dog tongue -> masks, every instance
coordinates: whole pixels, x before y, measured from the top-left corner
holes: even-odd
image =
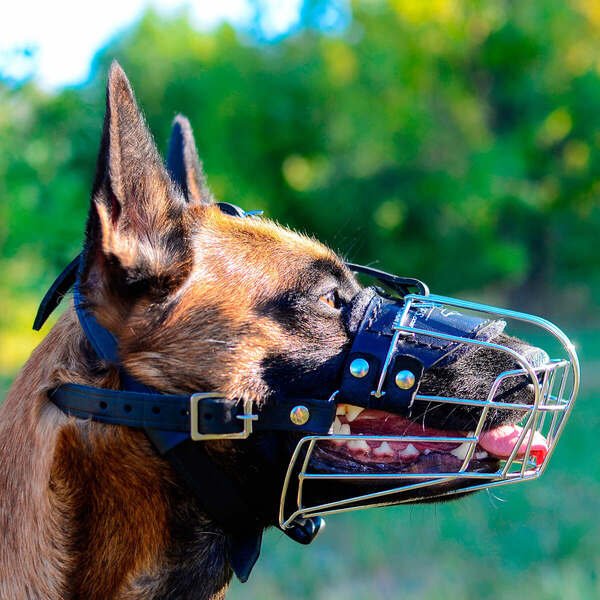
[[[481,433],[478,444],[490,454],[498,458],[508,458],[510,455],[522,432],[522,427],[515,425],[506,425]],[[531,446],[531,454],[536,457],[537,464],[540,465],[548,453],[548,446],[546,440],[537,430],[534,434]],[[525,437],[517,453],[518,458],[523,457],[526,451],[530,433],[528,433]]]

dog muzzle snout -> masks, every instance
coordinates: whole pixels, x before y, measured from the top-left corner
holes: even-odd
[[[353,301],[349,309],[350,327],[354,327],[354,340],[346,361],[338,396],[336,401],[366,408],[384,410],[393,413],[410,415],[420,381],[425,371],[434,367],[447,366],[463,356],[477,349],[476,345],[465,344],[461,338],[483,342],[491,341],[503,331],[506,325],[505,321],[480,318],[462,313],[431,302],[406,302],[402,299],[380,294],[375,288],[365,288]],[[361,320],[356,323],[358,314]]]
[[[428,499],[537,478],[544,472],[569,415],[579,388],[579,364],[573,345],[555,325],[539,317],[428,293],[427,287],[414,280],[395,281],[393,276],[361,267],[361,273],[369,274],[395,291],[389,294],[377,288],[366,288],[354,299],[345,315],[347,327],[354,337],[341,374],[339,389],[331,396],[337,407],[334,424],[327,434],[302,437],[292,457],[282,491],[279,520],[281,529],[293,528],[296,521],[349,510]],[[472,353],[484,350],[503,366],[480,397],[453,397],[420,393],[420,385],[429,372],[464,364]],[[468,411],[474,423],[470,431],[428,428],[427,410],[444,405],[449,409]],[[505,331],[515,324],[536,328],[536,338],[543,330],[551,347],[558,349],[558,358],[549,358],[548,351],[521,343],[507,345]],[[339,485],[360,484],[362,493],[340,498]],[[330,501],[323,501],[329,488],[337,490]],[[410,287],[420,285],[419,293],[410,293]],[[490,426],[491,416],[503,425]],[[413,414],[419,414],[419,422],[414,422]]]

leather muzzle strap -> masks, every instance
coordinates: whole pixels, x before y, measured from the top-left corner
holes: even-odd
[[[404,313],[404,302],[380,295],[375,288],[365,288],[360,294],[365,308],[344,367],[337,401],[362,407],[409,415],[423,374],[427,369],[449,365],[468,353],[473,351],[475,347],[467,343],[420,333],[403,332],[397,335],[396,324]],[[427,306],[410,307],[404,316],[402,326],[425,332],[430,332],[467,340],[488,341],[498,336],[507,324],[501,320],[481,319],[470,315],[431,304]],[[414,377],[414,384],[407,389],[395,385],[394,375],[401,371],[409,371]],[[369,367],[358,377],[352,373],[351,364],[361,358]],[[389,360],[380,395],[371,392],[377,389],[384,365]]]
[[[52,391],[49,398],[65,412],[79,418],[90,418],[99,422],[148,429],[154,429],[166,433],[189,435],[192,429],[202,435],[222,435],[238,433],[242,430],[243,409],[240,402],[215,395],[204,394],[198,405],[197,421],[191,424],[190,407],[193,396],[162,394],[145,387],[144,391],[113,390],[77,384],[65,384]],[[303,397],[302,399],[281,399],[255,406],[256,419],[252,421],[252,431],[286,431],[302,433],[326,434],[335,419],[336,402]],[[307,422],[296,424],[290,420],[291,411],[298,405],[305,407],[308,413]],[[163,440],[162,446],[166,451],[183,440],[177,435],[173,441]],[[128,386],[133,387],[131,377]]]

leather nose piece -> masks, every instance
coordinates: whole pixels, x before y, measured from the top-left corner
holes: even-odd
[[[528,361],[530,365],[534,368],[540,367],[549,361],[549,355],[543,349],[535,347],[528,347],[526,351],[523,354],[524,358]]]
[[[355,334],[358,329],[368,305],[376,292],[374,287],[363,288],[358,294],[356,294],[345,310],[344,315],[345,324],[350,334]]]

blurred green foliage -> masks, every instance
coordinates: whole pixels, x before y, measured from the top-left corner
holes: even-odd
[[[106,71],[115,56],[127,71],[160,147],[165,148],[172,116],[181,111],[191,119],[213,191],[218,198],[265,211],[271,216],[323,239],[349,258],[425,279],[437,292],[454,293],[473,289],[509,298],[510,303],[551,313],[559,303],[580,321],[587,316],[600,282],[597,237],[600,227],[600,42],[600,10],[594,2],[569,5],[557,0],[542,3],[482,2],[467,0],[356,2],[346,24],[329,33],[320,26],[338,7],[335,2],[306,1],[303,22],[290,34],[272,42],[225,25],[211,33],[196,32],[184,14],[166,19],[151,11],[96,56],[89,83],[52,94],[42,92],[32,83],[0,83],[0,292],[3,298],[37,294],[80,247],[102,120]]]
[[[396,0],[391,2],[357,2],[348,26],[330,35],[308,24],[274,43],[262,41],[224,26],[212,33],[195,32],[184,15],[166,20],[151,12],[97,55],[88,84],[54,94],[42,93],[32,83],[0,86],[0,170],[2,267],[19,256],[35,257],[36,269],[12,277],[11,285],[37,287],[79,248],[102,119],[107,64],[115,57],[124,65],[160,146],[165,147],[171,119],[179,110],[190,117],[215,196],[251,208],[261,207],[280,220],[313,233],[352,258],[380,262],[381,266],[427,279],[437,289],[450,292],[493,285],[510,291],[534,284],[536,298],[541,286],[567,285],[585,295],[580,286],[600,282],[600,270],[594,242],[600,227],[600,42],[600,9],[587,2],[576,8],[557,0],[540,3]],[[311,2],[313,19],[316,8],[334,10],[335,4]]]
[[[111,60],[117,57],[127,72],[160,147],[165,151],[171,120],[178,111],[190,117],[212,190],[219,199],[257,210],[325,241],[349,258],[426,280],[435,292],[482,297],[589,325],[597,322],[597,297],[600,285],[600,4],[586,0],[530,2],[458,0],[356,1],[349,10],[333,1],[305,0],[302,22],[284,37],[266,41],[258,28],[239,32],[226,25],[206,34],[194,30],[185,14],[166,19],[151,11],[97,54],[88,83],[48,94],[29,82],[0,82],[0,389],[42,337],[29,330],[37,304],[46,287],[80,248],[102,122],[106,73]],[[497,493],[511,502],[496,509],[496,492],[437,507],[375,511],[333,519],[328,532],[308,551],[270,533],[262,561],[249,584],[232,589],[232,598],[420,598],[600,598],[598,553],[600,492],[595,427],[599,424],[592,391],[600,385],[598,331],[584,331],[584,393],[550,471],[540,482]]]

